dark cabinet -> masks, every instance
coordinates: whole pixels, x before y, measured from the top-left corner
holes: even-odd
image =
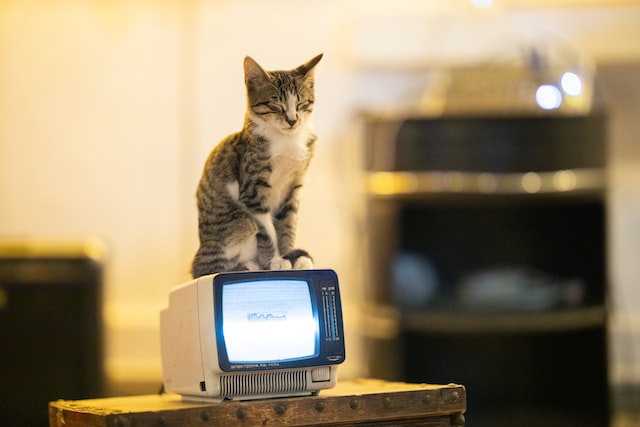
[[[2,241],[0,246],[0,375],[2,386],[0,393],[0,426],[48,426],[48,402],[59,399],[99,398],[104,392],[102,298],[102,246],[90,241],[77,243],[7,242]]]
[[[607,349],[607,274],[605,117],[601,115],[586,116],[484,117],[448,117],[394,121],[371,119],[365,143],[368,191],[367,217],[369,252],[368,272],[369,318],[392,326],[368,338],[370,375],[387,379],[436,383],[458,382],[466,386],[468,394],[468,420],[475,425],[559,425],[608,426],[609,408]]]

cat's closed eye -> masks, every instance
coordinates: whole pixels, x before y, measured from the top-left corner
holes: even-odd
[[[303,102],[297,104],[297,110],[300,111],[304,111],[308,112],[312,110],[313,105],[313,101],[309,101],[311,100]]]
[[[253,106],[253,111],[257,114],[261,115],[272,114],[282,114],[284,111],[283,107],[277,104],[270,102],[264,102],[266,103],[261,103]]]

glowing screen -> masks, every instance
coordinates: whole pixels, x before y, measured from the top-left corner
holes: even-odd
[[[300,280],[266,280],[261,281],[226,283],[222,292],[222,326],[229,362],[236,363],[279,361],[317,356],[317,323],[315,322],[308,282]]]

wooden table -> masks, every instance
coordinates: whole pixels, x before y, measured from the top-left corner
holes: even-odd
[[[225,401],[218,403],[197,403],[183,402],[180,396],[174,394],[150,395],[71,401],[60,400],[49,403],[49,421],[51,427],[102,426],[124,427],[143,426],[348,426],[360,425],[441,427],[448,426],[465,426],[466,389],[458,384],[438,385],[398,383],[367,379],[339,383],[335,388],[321,391],[317,396],[298,397],[244,401]]]

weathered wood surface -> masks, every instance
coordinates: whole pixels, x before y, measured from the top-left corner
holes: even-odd
[[[464,413],[466,409],[466,392],[464,387],[456,384],[440,385],[398,383],[367,379],[339,383],[335,388],[323,391],[317,396],[298,397],[247,401],[225,401],[217,403],[199,403],[183,402],[180,396],[174,394],[150,395],[71,401],[58,400],[49,404],[49,419],[51,427],[107,426],[120,427],[147,426],[347,426],[363,425],[396,426],[406,425],[432,427],[464,425]]]

